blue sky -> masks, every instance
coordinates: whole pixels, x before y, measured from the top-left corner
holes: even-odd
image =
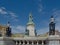
[[[14,33],[23,33],[25,31],[27,22],[28,22],[29,13],[32,12],[32,14],[34,21],[36,30],[38,34],[44,33],[49,31],[49,26],[50,16],[53,15],[54,15],[54,17],[56,20],[55,19],[56,23],[56,30],[59,30],[60,24],[60,0],[0,0],[0,24],[5,25],[6,25],[9,20],[11,25],[12,31]]]

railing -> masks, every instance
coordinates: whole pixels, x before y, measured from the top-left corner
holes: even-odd
[[[41,44],[19,44],[22,45],[43,45]],[[43,44],[46,45],[48,44]]]

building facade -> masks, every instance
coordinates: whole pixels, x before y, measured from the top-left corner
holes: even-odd
[[[57,30],[55,30],[55,20],[53,16],[52,15],[50,20],[49,27],[49,32],[47,32],[44,34],[37,35],[35,27],[35,23],[33,22],[33,18],[31,12],[29,15],[29,19],[27,25],[26,26],[26,30],[24,34],[23,33],[21,34],[22,33],[18,34],[20,33],[14,34],[12,34],[11,31],[10,23],[8,21],[8,24],[6,26],[0,25],[0,45],[60,45],[60,32]]]

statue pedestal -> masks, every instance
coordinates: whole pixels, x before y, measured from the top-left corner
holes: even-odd
[[[10,37],[7,37],[3,38],[5,37],[0,37],[0,45],[15,45],[15,44],[12,39],[8,38]]]
[[[60,36],[59,38],[59,35],[53,35],[49,36],[48,40],[49,38],[49,44],[47,45],[60,45],[59,40]]]
[[[48,37],[59,37],[59,35],[51,35]]]

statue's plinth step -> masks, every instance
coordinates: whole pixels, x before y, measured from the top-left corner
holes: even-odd
[[[12,39],[8,38],[10,37],[7,37],[3,38],[5,37],[0,37],[0,45],[15,45],[15,44]]]

